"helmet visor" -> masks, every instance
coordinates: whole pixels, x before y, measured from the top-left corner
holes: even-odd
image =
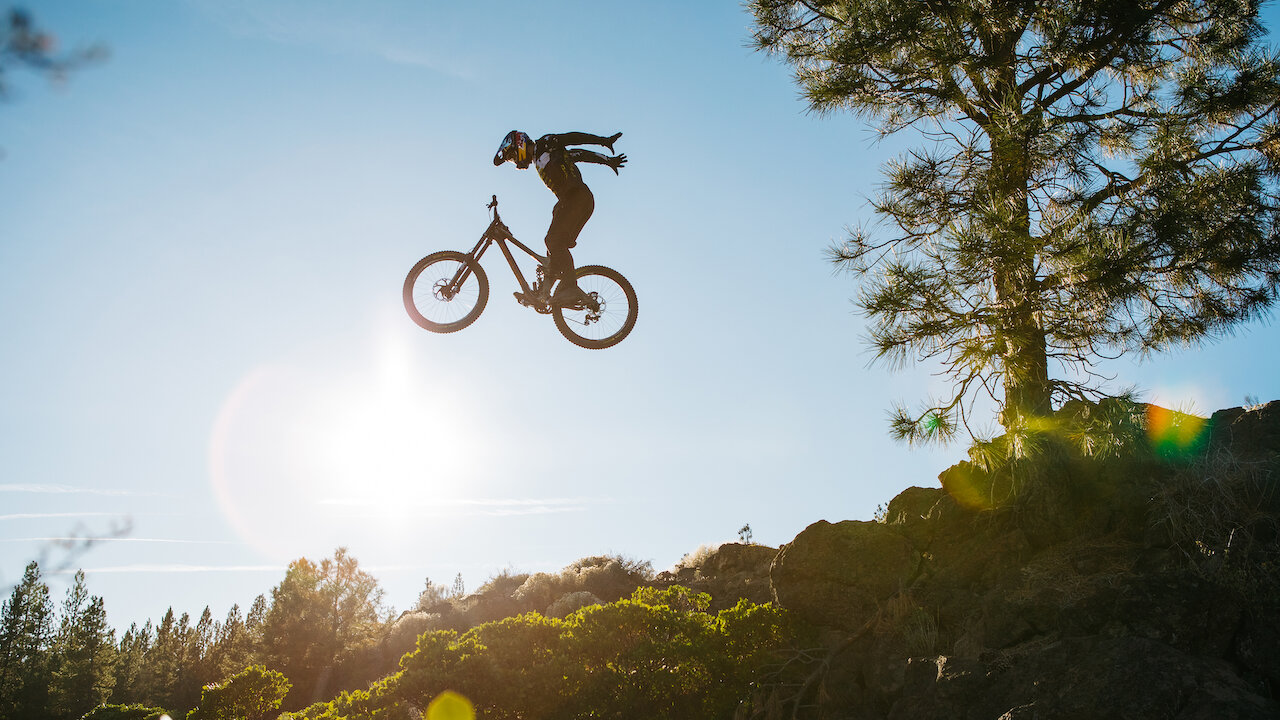
[[[499,166],[504,162],[510,160],[516,160],[518,136],[516,132],[511,132],[503,140],[497,152],[494,157],[494,165]]]

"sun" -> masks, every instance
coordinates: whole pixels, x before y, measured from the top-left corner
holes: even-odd
[[[214,422],[209,451],[211,491],[224,516],[242,538],[273,556],[292,557],[310,547],[354,534],[381,537],[457,511],[459,499],[476,490],[486,469],[478,444],[484,437],[470,417],[477,413],[463,390],[469,385],[455,372],[441,372],[391,335],[365,363],[348,362],[341,366],[319,364],[269,364],[250,371],[229,395]]]
[[[314,468],[319,486],[325,489],[318,501],[379,517],[414,515],[459,495],[473,445],[468,441],[462,400],[443,377],[429,373],[395,335],[385,338],[372,370],[355,373],[318,393],[314,410],[307,422],[314,437]]]
[[[442,392],[429,392],[411,383],[388,383],[384,381],[371,386],[362,383],[329,392],[310,422],[314,425],[316,475],[327,496],[319,497],[319,502],[389,516],[420,513],[424,507],[456,496],[464,468],[468,445],[451,409],[455,404]]]

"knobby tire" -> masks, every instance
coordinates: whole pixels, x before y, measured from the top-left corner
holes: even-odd
[[[589,294],[596,294],[602,305],[599,319],[590,320],[588,311],[582,308],[571,308],[554,307],[552,312],[554,323],[563,336],[574,344],[587,349],[601,349],[611,347],[622,341],[633,330],[638,314],[638,304],[635,292],[629,281],[618,272],[604,266],[590,265],[577,268],[575,273],[580,289]]]
[[[403,300],[406,310],[413,321],[422,328],[437,333],[451,333],[466,328],[478,318],[486,306],[489,293],[488,279],[481,266],[465,253],[447,250],[433,253],[423,258],[415,264],[406,277],[403,290]],[[449,295],[445,289],[461,267],[468,268],[467,275],[455,294]]]

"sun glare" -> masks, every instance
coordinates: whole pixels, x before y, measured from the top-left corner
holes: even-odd
[[[459,474],[463,469],[464,443],[450,417],[452,402],[437,393],[427,392],[406,382],[383,382],[374,387],[358,385],[333,392],[313,419],[317,436],[316,472],[326,485],[327,496],[318,499],[321,503],[364,509],[379,515],[402,515],[435,501],[456,497]]]
[[[277,365],[260,367],[248,375],[231,394],[216,419],[210,445],[210,472],[214,494],[226,518],[243,538],[274,556],[292,556],[303,547],[325,541],[317,534],[365,530],[376,535],[406,527],[412,520],[446,515],[475,484],[477,447],[456,378],[434,374],[391,333],[383,339],[369,366],[342,370]]]

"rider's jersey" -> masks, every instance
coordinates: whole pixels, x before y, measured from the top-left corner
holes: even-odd
[[[575,162],[589,158],[598,160],[604,158],[597,153],[577,148],[568,148],[565,135],[547,134],[538,139],[535,144],[534,163],[539,176],[547,187],[560,199],[584,190],[589,191]]]

